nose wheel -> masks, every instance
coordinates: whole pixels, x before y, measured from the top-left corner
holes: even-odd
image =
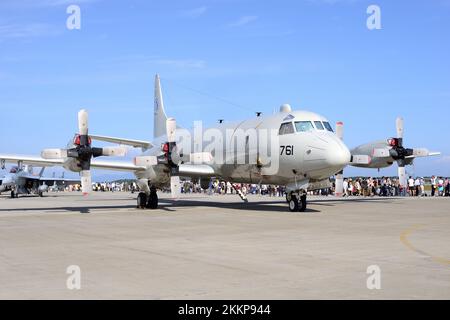
[[[305,194],[298,196],[297,194],[289,193],[291,194],[287,194],[286,199],[288,203],[290,212],[305,212],[307,207],[307,195]]]

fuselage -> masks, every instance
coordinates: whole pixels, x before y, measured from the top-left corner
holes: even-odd
[[[261,183],[266,184],[289,185],[301,180],[316,182],[326,179],[340,171],[351,161],[350,151],[332,130],[327,119],[315,113],[304,111],[288,111],[265,117],[258,117],[238,122],[222,123],[214,127],[202,130],[200,136],[194,130],[189,132],[190,136],[191,152],[211,152],[214,161],[207,164],[213,167],[217,177],[233,182],[244,183]],[[166,185],[170,180],[169,171],[163,166],[156,165],[135,174],[138,179],[149,179],[154,185]],[[143,155],[161,156],[162,152],[158,146],[164,143],[167,138],[161,137],[154,142],[155,147]],[[179,141],[186,138],[186,134],[180,134],[181,139],[177,140],[177,146],[181,145],[186,146],[186,141]]]

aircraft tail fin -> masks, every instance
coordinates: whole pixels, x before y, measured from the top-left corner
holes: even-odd
[[[160,137],[166,134],[166,124],[167,116],[164,109],[164,105],[161,87],[160,78],[158,74],[155,76],[154,109],[154,129],[153,134],[154,138]]]

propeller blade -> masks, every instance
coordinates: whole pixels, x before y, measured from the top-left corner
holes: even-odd
[[[372,156],[376,158],[385,158],[390,157],[390,149],[386,148],[383,148],[379,149],[375,149],[373,150],[373,154]]]
[[[84,110],[79,111],[78,116],[78,124],[79,134],[83,136],[88,134],[88,115],[87,111],[83,109]]]
[[[370,156],[364,155],[352,155],[352,159],[351,164],[357,164],[366,165],[370,165],[372,161],[372,159]]]
[[[426,157],[430,155],[430,151],[428,149],[424,148],[416,148],[414,149],[413,150],[413,156],[416,157]]]
[[[336,135],[337,135],[339,139],[343,140],[344,136],[344,126],[343,122],[337,122],[336,125]]]
[[[399,181],[400,185],[405,188],[407,184],[406,173],[406,168],[404,166],[400,166],[400,164],[398,168],[398,173]]]
[[[171,143],[175,142],[176,138],[175,134],[176,132],[176,120],[173,118],[168,118],[166,121],[166,130],[168,142]]]
[[[403,139],[404,135],[404,119],[400,117],[398,119],[397,117],[396,124],[397,134],[397,138],[402,139]]]
[[[92,192],[92,181],[91,174],[90,170],[85,170],[80,172],[81,182],[82,187],[82,191],[83,195],[86,195]]]
[[[171,182],[170,180],[171,186],[171,195],[172,199],[180,198],[179,197],[181,192],[181,188],[180,177],[178,176],[171,176]]]
[[[41,157],[45,159],[51,160],[52,159],[58,159],[67,158],[67,150],[63,149],[44,149],[41,153]]]
[[[111,156],[122,157],[126,155],[127,151],[128,150],[124,147],[106,147],[102,148],[102,155],[105,156]]]
[[[149,167],[154,166],[158,164],[158,158],[155,156],[139,156],[134,158],[134,163],[136,166]]]
[[[190,157],[189,161],[192,163],[197,164],[207,163],[213,161],[213,157],[211,153],[209,152],[201,152],[197,153],[192,153],[189,155]]]

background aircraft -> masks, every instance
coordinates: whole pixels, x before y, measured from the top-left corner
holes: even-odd
[[[175,119],[166,117],[159,76],[155,77],[154,133],[155,141],[151,142],[88,134],[88,113],[83,109],[78,115],[79,132],[75,137],[73,144],[67,149],[47,149],[42,151],[41,157],[34,157],[11,155],[0,155],[0,159],[10,162],[19,161],[25,163],[48,166],[57,165],[80,174],[84,193],[91,192],[90,169],[94,168],[134,172],[141,191],[137,199],[137,207],[155,209],[158,205],[157,189],[171,185],[172,197],[176,197],[180,191],[180,176],[199,179],[203,188],[207,188],[210,178],[215,177],[234,183],[276,184],[286,186],[287,199],[290,211],[305,211],[307,191],[326,188],[330,185],[329,177],[339,173],[348,165],[379,168],[389,164],[385,161],[373,161],[373,148],[380,149],[382,145],[368,144],[367,148],[359,147],[351,153],[342,140],[343,136],[342,124],[337,125],[337,135],[326,118],[315,113],[304,111],[293,111],[289,105],[283,105],[278,113],[267,117],[257,117],[234,123],[223,122],[214,128],[225,135],[227,130],[235,133],[239,130],[256,129],[257,132],[274,130],[278,131],[278,142],[271,142],[279,156],[279,165],[276,172],[270,172],[267,159],[261,159],[258,150],[250,150],[245,146],[235,152],[235,144],[223,141],[213,153],[198,152],[183,154],[177,146],[177,127]],[[123,154],[121,147],[100,149],[91,147],[92,139],[143,148],[144,153],[134,159],[134,163],[93,160],[95,156]],[[229,158],[223,163],[216,163],[213,158],[220,153],[224,154]],[[238,158],[242,157],[255,160],[236,165]],[[401,148],[392,146],[390,150],[400,152]]]
[[[34,194],[42,197],[44,192],[48,192],[50,187],[59,186],[64,186],[76,184],[80,184],[80,180],[75,179],[55,178],[56,177],[50,178],[42,177],[45,168],[42,168],[39,174],[35,175],[33,172],[33,167],[30,165],[25,165],[23,166],[15,166],[10,169],[9,173],[3,176],[0,180],[0,193],[10,191],[11,198],[17,198],[21,194]]]

